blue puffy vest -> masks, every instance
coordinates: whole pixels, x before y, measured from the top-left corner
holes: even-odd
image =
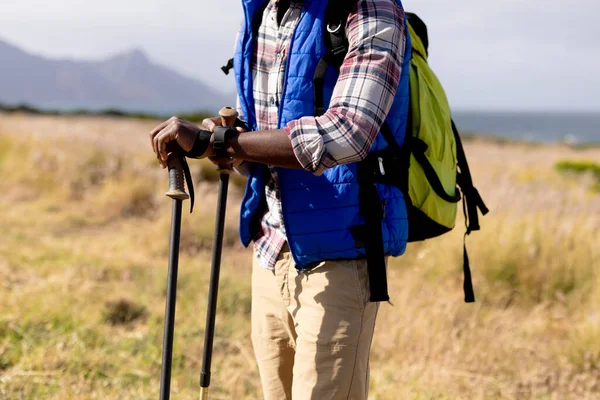
[[[359,211],[357,172],[357,163],[352,163],[328,169],[319,177],[305,171],[278,168],[278,181],[282,204],[283,220],[291,253],[297,268],[304,269],[320,261],[338,259],[359,259],[365,256],[364,244],[356,237],[354,228],[366,224]],[[314,96],[312,79],[318,62],[327,51],[324,41],[324,18],[328,0],[304,0],[303,10],[292,37],[288,54],[284,87],[279,106],[279,128],[283,127],[290,121],[306,116],[314,116]],[[241,30],[234,59],[235,77],[243,113],[251,130],[257,129],[253,95],[251,62],[253,47],[253,35],[252,22],[257,12],[262,12],[263,0],[242,0],[244,12],[244,23]],[[395,256],[403,254],[406,247],[408,229],[406,207],[402,192],[395,186],[376,184],[384,210],[382,229],[385,254]],[[248,246],[257,227],[258,212],[265,199],[265,182],[268,171],[265,165],[255,164],[251,169],[241,206],[240,225],[240,237],[244,245]],[[407,43],[399,87],[386,122],[399,145],[403,145],[408,115],[409,99],[409,69],[411,49],[409,36],[406,28]],[[327,106],[337,79],[337,72],[331,67],[325,79],[325,105]],[[388,146],[380,133],[370,151],[379,151]]]

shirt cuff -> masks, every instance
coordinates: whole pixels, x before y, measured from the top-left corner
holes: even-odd
[[[299,119],[291,121],[283,128],[290,138],[295,156],[302,167],[307,171],[317,176],[321,175],[326,169],[334,167],[337,163],[327,151],[321,134],[318,129],[317,123],[315,117],[304,117]]]

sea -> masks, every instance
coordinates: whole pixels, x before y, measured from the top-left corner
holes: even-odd
[[[531,142],[560,142],[575,145],[600,144],[600,112],[583,112],[577,113],[555,112],[515,112],[453,111],[453,118],[459,130],[464,134],[472,134]]]

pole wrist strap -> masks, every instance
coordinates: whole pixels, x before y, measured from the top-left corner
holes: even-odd
[[[213,141],[213,147],[215,151],[218,158],[230,158],[227,152],[227,141],[238,133],[234,128],[228,127],[218,126],[214,128]]]

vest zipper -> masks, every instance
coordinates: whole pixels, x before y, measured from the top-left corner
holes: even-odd
[[[305,9],[306,3],[305,3],[302,11],[297,23],[291,36],[288,52],[288,58],[286,61],[285,77],[284,78],[283,87],[279,104],[278,115],[278,128],[281,129],[282,113],[283,107],[285,103],[285,97],[287,90],[287,83],[289,72],[290,62],[294,40],[296,32],[302,21],[306,13]],[[282,222],[286,233],[286,237],[292,258],[297,270],[300,271],[298,268],[298,261],[294,253],[293,246],[289,245],[288,231],[287,227],[288,226],[286,215],[284,211],[284,194],[282,182],[282,179],[278,179],[278,183],[280,195]],[[276,168],[278,171],[278,176],[281,177],[280,168]]]

